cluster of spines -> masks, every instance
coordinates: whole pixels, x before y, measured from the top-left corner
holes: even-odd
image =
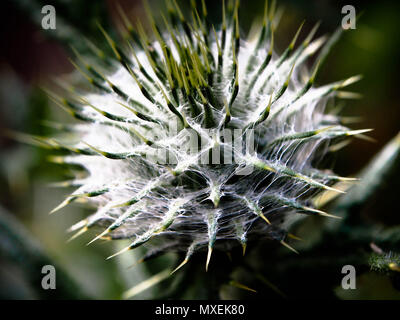
[[[279,100],[288,89],[294,68],[317,50],[323,41],[319,40],[308,50],[318,25],[314,27],[298,49],[294,48],[303,25],[298,30],[287,48],[278,59],[273,60],[275,1],[269,9],[267,1],[262,25],[253,54],[249,55],[244,71],[250,77],[240,79],[239,69],[240,39],[238,11],[240,1],[230,1],[227,9],[223,0],[222,25],[218,33],[208,20],[206,6],[202,0],[200,14],[192,0],[192,26],[185,18],[178,5],[174,1],[168,5],[169,20],[163,16],[168,38],[160,30],[146,6],[155,42],[147,36],[142,25],[138,22],[137,33],[121,9],[121,17],[127,30],[126,49],[122,48],[99,26],[114,55],[113,59],[127,71],[143,96],[139,101],[114,83],[97,67],[88,63],[76,52],[79,63],[72,63],[99,92],[108,95],[114,95],[122,108],[132,113],[131,117],[114,114],[95,105],[83,96],[71,90],[71,99],[62,98],[54,93],[48,93],[56,103],[78,120],[120,129],[134,138],[136,145],[126,152],[110,152],[84,142],[79,146],[68,146],[53,139],[34,137],[35,142],[45,147],[86,156],[100,156],[115,160],[145,159],[149,148],[168,148],[165,144],[143,135],[141,128],[150,129],[155,126],[165,129],[172,118],[178,120],[180,130],[192,129],[200,136],[207,135],[203,129],[212,129],[219,131],[229,127],[246,129],[264,130],[284,115],[286,119],[294,118],[307,103],[300,103],[313,86],[320,63],[316,64],[308,81],[284,104],[277,106]],[[268,155],[287,143],[305,144],[316,139],[331,139],[362,134],[367,130],[350,130],[336,123],[312,130],[281,135],[259,145],[259,155],[239,154],[239,164],[226,176],[226,180],[209,179],[209,197],[214,207],[208,209],[204,215],[208,242],[207,267],[218,236],[220,219],[227,215],[226,208],[221,203],[228,192],[224,192],[224,185],[240,166],[252,166],[264,175],[261,181],[273,174],[274,181],[280,178],[289,179],[293,184],[300,182],[310,189],[340,191],[328,185],[335,181],[352,180],[316,171],[305,173],[292,168]],[[192,171],[198,160],[196,156],[190,160],[172,167],[165,166],[159,175],[148,180],[141,190],[125,201],[110,201],[93,216],[73,226],[70,230],[79,230],[73,238],[94,227],[107,211],[117,208],[127,207],[126,211],[115,219],[110,225],[91,242],[100,238],[119,238],[112,233],[141,211],[145,199],[160,187],[175,188],[170,182]],[[289,196],[281,192],[261,193],[252,198],[249,194],[230,194],[246,210],[248,215],[261,219],[268,225],[273,224],[262,209],[271,204],[301,213],[332,216],[324,212],[301,203],[298,195]],[[113,256],[137,247],[168,229],[180,216],[189,202],[194,200],[184,194],[168,200],[168,208],[159,222],[149,226],[148,230],[136,237],[132,244]],[[72,202],[96,197],[106,194],[115,187],[115,183],[82,192],[85,186],[84,182],[78,190],[68,197],[53,212]],[[245,251],[249,224],[245,217],[241,215],[231,221],[235,236]],[[310,101],[321,99],[356,81],[358,77],[352,78],[316,89]],[[271,80],[284,64],[290,65],[289,71],[285,73],[284,81],[269,96],[267,103],[259,101],[269,87]],[[237,105],[249,99],[260,105],[255,115],[247,113],[242,120],[237,116],[244,112]],[[179,268],[189,260],[196,248],[204,245],[204,239],[195,239],[188,248],[186,256]],[[115,64],[100,50],[95,48],[94,53],[109,65]],[[137,49],[143,53],[151,70],[146,69],[137,55]],[[267,53],[258,67],[256,54],[265,48]],[[149,257],[171,249],[172,245],[149,253]],[[256,83],[261,78],[265,80],[255,94]],[[275,66],[269,74],[265,76],[267,68],[272,62]],[[85,112],[89,108],[100,116],[94,117]],[[146,163],[156,171],[161,169],[155,163]],[[293,250],[284,240],[286,234],[277,240]],[[318,61],[322,61],[327,54],[326,50],[321,52]],[[172,52],[169,43],[173,43],[176,53]],[[67,163],[74,163],[74,158],[68,157]],[[62,157],[55,157],[56,161],[64,161]],[[217,48],[213,53],[212,44]],[[148,104],[155,107],[151,111]]]

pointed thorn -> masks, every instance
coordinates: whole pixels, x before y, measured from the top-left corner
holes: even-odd
[[[77,232],[66,241],[68,243],[75,239],[79,236],[86,232],[88,229],[88,227],[83,227],[82,229]]]
[[[375,129],[362,129],[360,130],[354,130],[346,132],[346,134],[347,136],[358,135],[369,132],[373,131]]]
[[[188,261],[188,259],[184,259],[170,274],[171,275],[173,274],[185,265]]]
[[[301,31],[303,26],[305,22],[305,20],[303,20],[303,21],[299,27],[291,43],[290,42],[290,47],[293,48]]]
[[[248,244],[244,243],[242,245],[242,255],[245,256],[247,245]]]
[[[213,249],[210,245],[208,248],[208,251],[206,263],[206,273],[208,270],[208,268],[212,253]]]
[[[229,282],[229,286],[230,285],[237,288],[252,292],[257,293],[257,291],[249,287],[238,282],[234,280],[232,280]]]
[[[96,236],[96,237],[86,244],[86,246],[88,246],[92,243],[101,238],[105,235],[110,232],[109,229],[104,230],[103,232]]]
[[[84,220],[81,220],[76,223],[69,228],[67,230],[68,233],[75,231],[84,227],[85,227],[88,223],[87,219],[82,219]]]
[[[330,214],[327,213],[323,211],[316,209],[308,207],[305,207],[306,210],[317,213],[318,215],[331,218],[338,219],[342,219],[342,217],[337,216]]]
[[[267,224],[271,225],[271,222],[266,218],[264,214],[262,214],[261,212],[260,217],[267,222]]]
[[[303,239],[291,233],[288,233],[287,236],[292,239],[299,241],[302,241]]]
[[[299,252],[285,242],[286,241],[281,240],[280,243],[287,248],[297,254],[299,254]]]
[[[350,177],[340,177],[336,178],[340,181],[347,182],[355,181],[359,181],[361,180],[360,178]]]
[[[130,246],[128,246],[118,252],[106,258],[106,260],[112,259],[113,258],[117,256],[130,250]]]
[[[49,212],[49,216],[50,215],[58,211],[66,206],[70,203],[71,199],[72,198],[68,198],[66,199],[60,204]]]
[[[334,188],[327,186],[325,186],[322,188],[328,190],[332,191],[343,194],[347,193],[345,191]]]

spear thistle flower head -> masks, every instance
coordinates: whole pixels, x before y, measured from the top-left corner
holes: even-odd
[[[348,180],[316,167],[331,146],[349,136],[364,132],[348,130],[337,115],[325,113],[327,102],[340,93],[340,89],[356,81],[358,76],[319,87],[313,86],[320,62],[327,53],[323,49],[315,66],[307,72],[306,61],[324,45],[325,37],[313,39],[318,26],[314,27],[301,43],[297,44],[303,23],[284,52],[278,55],[274,48],[274,37],[280,16],[274,5],[266,6],[264,17],[256,35],[247,39],[242,38],[239,26],[239,0],[225,5],[223,1],[222,22],[217,26],[210,25],[204,1],[197,8],[193,1],[191,16],[188,20],[175,2],[169,5],[169,15],[158,25],[150,15],[151,35],[147,35],[140,23],[134,28],[121,10],[121,18],[128,32],[126,41],[115,41],[100,27],[114,55],[102,57],[102,62],[90,63],[77,53],[76,67],[92,85],[88,90],[75,89],[66,99],[50,92],[54,101],[81,122],[72,126],[73,142],[62,135],[44,141],[47,145],[71,153],[55,159],[64,163],[81,166],[87,171],[85,176],[78,176],[69,183],[77,188],[55,211],[72,202],[85,201],[95,208],[94,213],[70,228],[78,235],[92,228],[101,228],[95,239],[131,239],[131,244],[116,255],[143,245],[148,246],[150,255],[172,251],[184,251],[187,255],[180,267],[189,260],[193,253],[202,250],[207,251],[206,267],[214,249],[225,250],[240,244],[245,251],[247,241],[268,238],[294,250],[287,242],[288,228],[297,220],[309,215],[332,216],[316,208],[311,200],[324,189],[340,193],[332,185],[339,180]]]

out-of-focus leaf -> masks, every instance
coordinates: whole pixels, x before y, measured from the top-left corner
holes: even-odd
[[[0,258],[16,266],[22,271],[22,275],[37,298],[46,299],[83,299],[88,297],[74,280],[65,272],[61,266],[57,264],[51,259],[33,236],[10,214],[0,207]],[[55,267],[56,273],[56,290],[43,290],[41,283],[43,278],[46,274],[42,274],[42,268],[46,265],[51,265]]]
[[[346,217],[348,213],[352,208],[361,206],[364,203],[376,192],[377,192],[384,182],[390,181],[390,173],[399,165],[400,153],[400,132],[379,152],[359,174],[360,181],[347,191],[347,194],[339,198],[332,211],[334,213],[339,214],[343,217]]]

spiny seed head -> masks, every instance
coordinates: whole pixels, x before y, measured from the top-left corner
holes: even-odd
[[[57,162],[79,165],[87,171],[86,176],[78,176],[69,184],[78,187],[55,211],[72,202],[85,201],[97,209],[94,213],[71,228],[78,235],[94,227],[103,228],[95,239],[132,239],[131,245],[117,254],[145,244],[152,248],[149,252],[187,251],[184,265],[193,253],[202,249],[208,250],[207,266],[214,248],[226,250],[238,243],[245,249],[248,239],[269,238],[291,248],[285,241],[288,227],[296,220],[306,215],[330,215],[313,207],[311,199],[323,190],[338,191],[331,186],[341,178],[314,166],[327,152],[327,147],[350,135],[360,134],[364,131],[349,131],[338,116],[324,113],[327,101],[343,87],[355,81],[357,77],[316,88],[314,82],[319,64],[307,73],[304,62],[322,46],[325,38],[313,39],[317,25],[301,44],[296,45],[301,26],[287,48],[280,56],[274,51],[274,36],[278,18],[274,5],[266,9],[263,22],[255,37],[245,40],[240,35],[238,19],[240,5],[237,1],[223,8],[222,24],[214,27],[209,23],[205,6],[193,7],[191,19],[186,19],[178,6],[172,2],[169,7],[169,14],[158,26],[151,17],[152,35],[147,35],[140,23],[136,30],[120,10],[129,35],[124,42],[116,42],[100,27],[113,53],[97,64],[90,64],[77,53],[76,67],[93,86],[87,91],[73,90],[68,100],[50,92],[54,101],[82,123],[68,126],[68,140],[62,134],[54,139],[37,138],[41,145],[73,153],[56,158]],[[327,50],[323,50],[318,60],[323,60]],[[76,139],[71,141],[71,129]]]

